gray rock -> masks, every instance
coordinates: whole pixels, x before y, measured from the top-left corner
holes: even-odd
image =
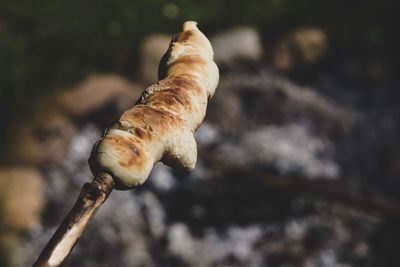
[[[215,61],[219,64],[232,64],[238,60],[251,61],[255,61],[260,60],[263,54],[263,50],[260,36],[257,30],[253,28],[249,27],[239,27],[215,35],[211,40],[215,55]]]
[[[68,88],[61,93],[56,98],[57,103],[63,111],[75,117],[80,118],[99,110],[109,104],[113,104],[115,106],[121,111],[125,110],[135,103],[143,88],[137,84],[121,76],[109,74],[107,75],[95,75],[87,78],[75,87]]]
[[[230,226],[225,233],[220,233],[211,228],[207,230],[203,238],[199,238],[193,237],[186,225],[181,223],[175,223],[169,228],[168,235],[168,249],[172,255],[177,257],[190,266],[220,266],[219,264],[225,261],[227,257],[231,256],[241,264],[236,266],[261,266],[262,262],[262,255],[254,249],[255,244],[262,239],[262,230],[260,226],[254,225],[244,227]]]
[[[232,166],[247,168],[251,168],[251,166],[268,167],[274,166],[281,174],[300,174],[307,178],[311,179],[320,177],[330,179],[337,178],[339,171],[339,167],[332,159],[332,145],[327,141],[322,140],[312,135],[306,125],[300,124],[292,124],[281,126],[270,126],[262,128],[256,131],[245,134],[239,142],[222,144],[220,148],[220,156],[224,155],[225,160],[230,161]]]
[[[61,162],[66,155],[70,141],[76,132],[76,127],[72,121],[64,114],[55,108],[49,107],[43,107],[40,111],[36,112],[31,119],[19,124],[15,126],[15,134],[12,138],[13,145],[7,153],[7,158],[3,160],[7,163],[18,164],[33,164],[54,163]]]
[[[325,32],[319,28],[309,27],[302,27],[296,29],[280,38],[274,46],[272,57],[272,64],[278,69],[282,71],[289,71],[301,65],[310,65],[315,63],[325,56],[328,50],[328,38]]]

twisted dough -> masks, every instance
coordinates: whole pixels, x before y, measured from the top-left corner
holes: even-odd
[[[189,170],[194,168],[197,158],[197,149],[193,134],[200,125],[205,116],[208,98],[213,95],[218,83],[219,77],[218,69],[213,60],[213,51],[210,43],[203,33],[198,30],[196,22],[189,21],[184,23],[182,32],[174,36],[166,53],[161,60],[159,68],[159,81],[146,89],[134,107],[123,114],[116,123],[109,128],[94,146],[89,161],[90,166],[94,175],[103,171],[112,175],[116,183],[116,189],[128,189],[146,180],[154,164],[160,160],[169,166]]]

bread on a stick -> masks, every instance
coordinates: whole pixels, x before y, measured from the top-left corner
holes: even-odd
[[[111,174],[115,181],[117,189],[129,189],[145,181],[155,163],[161,161],[170,166],[187,170],[192,170],[196,164],[197,156],[197,148],[193,133],[199,127],[205,116],[208,99],[213,95],[219,80],[218,68],[213,60],[213,52],[210,42],[198,28],[196,22],[190,21],[184,23],[182,32],[174,36],[166,53],[161,60],[159,68],[159,81],[146,89],[134,107],[123,114],[104,134],[94,146],[89,162],[93,175],[103,172]]]

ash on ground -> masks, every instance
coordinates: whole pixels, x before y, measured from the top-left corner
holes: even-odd
[[[200,157],[193,173],[181,173],[157,163],[146,184],[130,191],[113,192],[98,212],[64,266],[102,267],[109,266],[286,266],[327,267],[374,266],[400,266],[400,257],[396,250],[400,237],[398,228],[399,212],[400,143],[399,106],[382,91],[339,82],[337,78],[320,73],[306,81],[293,79],[277,72],[261,58],[262,52],[258,52],[241,65],[236,58],[230,60],[224,54],[220,85],[210,104],[206,120],[196,134]],[[111,122],[126,106],[126,97],[113,97],[103,105],[89,108],[83,117],[68,117],[76,128],[70,139],[62,160],[48,160],[38,165],[44,178],[46,203],[40,211],[41,222],[23,232],[15,230],[2,239],[3,247],[8,248],[10,266],[27,266],[31,264],[75,201],[83,184],[91,179],[87,159],[92,145],[100,135],[106,117]],[[251,44],[259,42],[252,30],[250,36]],[[234,36],[241,35],[243,30],[234,32]],[[219,43],[230,36],[214,40]],[[114,86],[127,86],[125,81]],[[246,51],[240,54],[240,59],[246,56]]]

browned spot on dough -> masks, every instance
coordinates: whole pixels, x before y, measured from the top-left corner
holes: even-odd
[[[142,168],[145,164],[148,159],[144,156],[143,148],[142,148],[132,140],[130,140],[120,136],[110,134],[105,137],[104,141],[109,147],[113,147],[114,150],[118,151],[119,157],[118,163],[123,167],[129,167]]]
[[[168,67],[168,73],[169,73],[192,74],[197,76],[202,75],[207,75],[208,71],[207,64],[207,62],[199,56],[193,55],[189,55],[187,56],[183,56],[172,62]]]
[[[109,147],[116,151],[120,154],[122,159],[130,158],[132,153],[131,152],[131,148],[132,142],[131,142],[127,139],[121,136],[113,134],[109,134],[104,137],[102,141],[104,146]]]
[[[155,94],[148,98],[148,102],[157,101],[163,102],[166,104],[173,106],[179,105],[187,107],[191,105],[191,98],[187,91],[183,90],[180,88],[176,88],[172,89],[168,89],[161,91],[156,94]]]
[[[180,127],[183,123],[183,119],[179,116],[175,114],[168,111],[168,109],[163,109],[149,106],[139,105],[134,107],[130,110],[126,112],[122,115],[120,120],[125,120],[132,124],[145,129],[151,126],[153,131],[159,136],[161,136],[166,133],[173,131],[174,128]]]
[[[176,42],[184,42],[188,40],[192,34],[192,31],[187,31],[177,34],[173,37],[173,41]]]
[[[169,67],[172,67],[177,64],[184,64],[196,66],[196,67],[200,65],[200,66],[204,66],[206,64],[204,60],[199,56],[189,55],[187,56],[183,56],[179,58],[170,64]]]
[[[191,92],[195,95],[199,96],[205,96],[206,93],[204,91],[194,79],[189,79],[188,77],[174,76],[170,78],[163,81],[165,81],[164,88],[169,89],[180,88]]]
[[[142,139],[143,138],[145,134],[144,130],[143,130],[140,128],[136,127],[134,130],[135,135],[140,138]]]

